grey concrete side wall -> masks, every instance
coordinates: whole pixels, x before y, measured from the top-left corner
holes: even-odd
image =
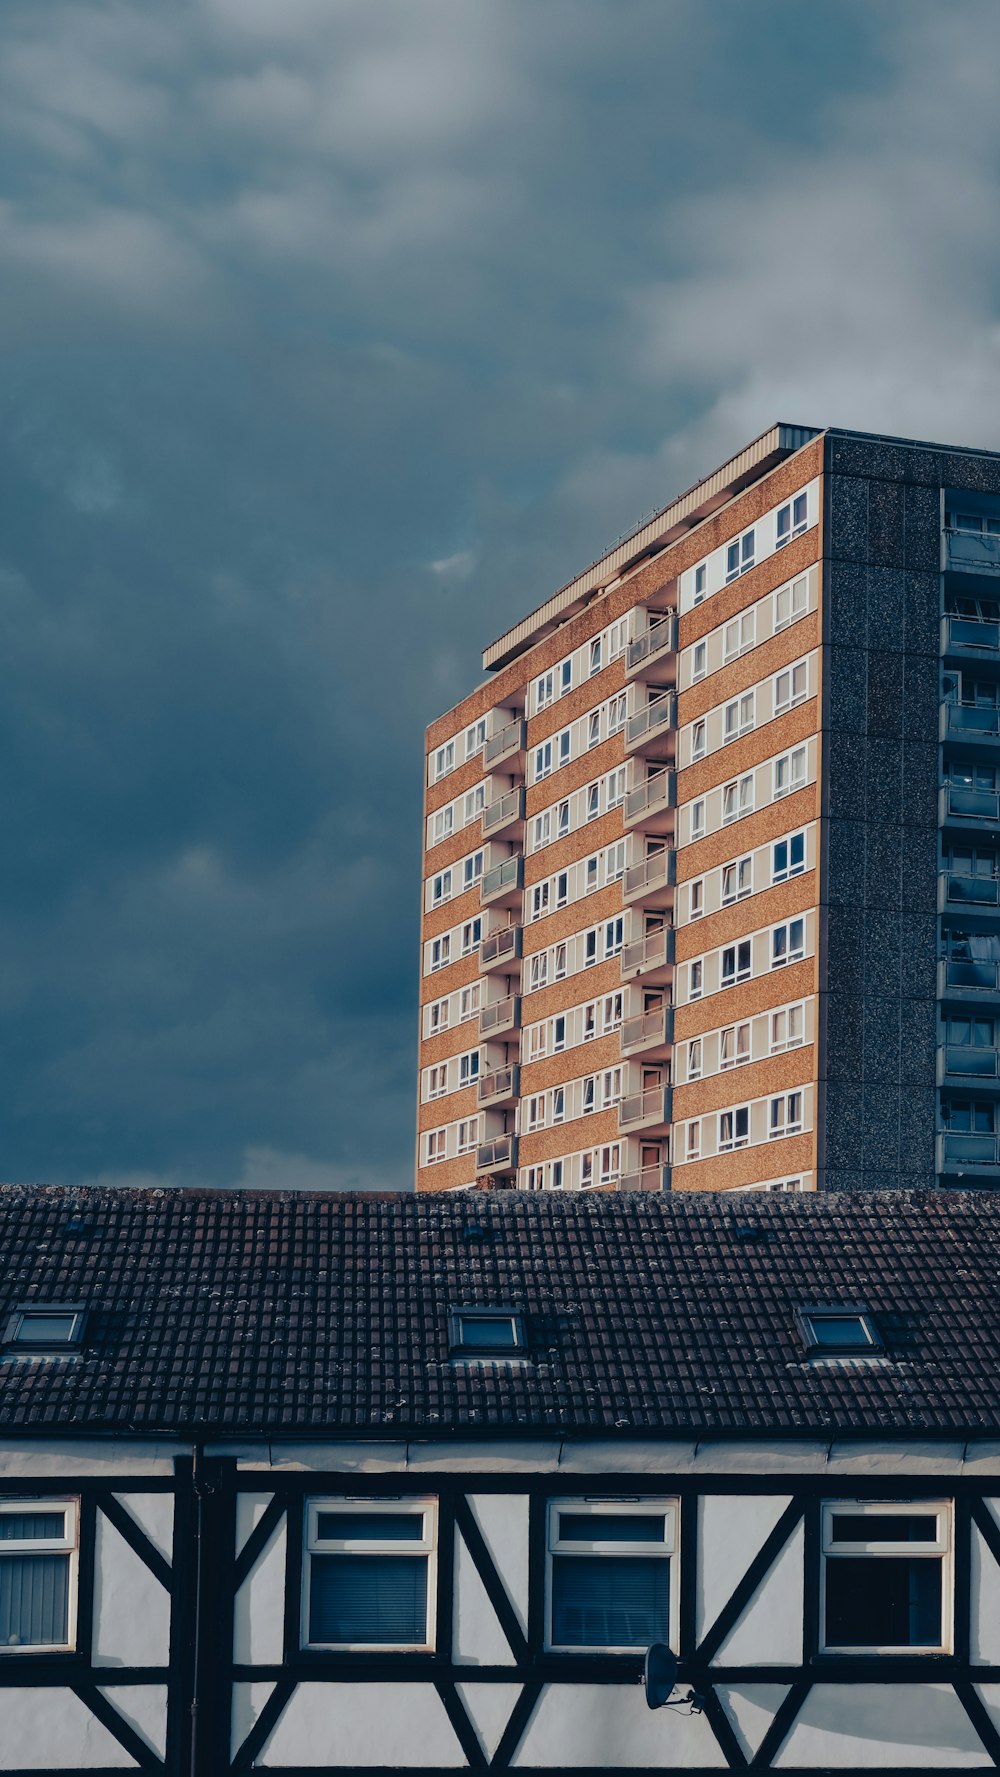
[[[826,443],[824,599],[824,851],[820,893],[826,912],[821,1011],[821,1181],[826,1189],[918,1188],[934,1184],[938,829],[937,825],[941,488],[945,485],[1000,492],[1000,460],[831,434]]]

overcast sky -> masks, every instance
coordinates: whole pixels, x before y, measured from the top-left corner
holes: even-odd
[[[841,424],[1000,448],[1000,7],[992,0],[405,0],[171,0],[171,5],[5,0],[0,17],[0,762],[0,1177],[21,1180],[408,1186],[413,1171],[422,727],[481,677],[480,649],[633,524],[774,421]]]

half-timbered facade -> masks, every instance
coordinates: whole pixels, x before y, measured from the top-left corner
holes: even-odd
[[[397,1198],[34,1190],[0,1190],[0,1773],[140,1771],[190,1777],[243,1773],[456,1772],[829,1772],[988,1769],[1000,1766],[1000,1226],[992,1199],[939,1193],[888,1198]],[[645,1649],[660,1642],[679,1655],[679,1681],[667,1707],[648,1709],[641,1682]]]

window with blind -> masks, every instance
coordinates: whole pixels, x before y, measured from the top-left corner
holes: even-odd
[[[564,1651],[630,1651],[647,1648],[653,1641],[676,1643],[678,1502],[655,1499],[620,1501],[585,1499],[560,1499],[549,1504],[547,1547],[547,1647]]]
[[[0,1653],[71,1651],[75,1645],[76,1588],[79,1514],[76,1500],[37,1500],[0,1502]]]
[[[821,1650],[847,1653],[950,1652],[952,1637],[952,1509],[949,1502],[841,1502],[824,1504],[822,1512],[822,1549]]]
[[[434,1583],[436,1560],[436,1500],[352,1500],[308,1501],[306,1512],[305,1572],[303,1590],[303,1642],[306,1647],[365,1650],[432,1651],[434,1642]]]

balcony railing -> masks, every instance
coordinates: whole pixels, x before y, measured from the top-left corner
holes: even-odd
[[[622,1192],[633,1192],[637,1191],[652,1192],[670,1191],[671,1187],[671,1170],[668,1164],[621,1175],[617,1184],[617,1189]]]
[[[986,1082],[1000,1079],[1000,1052],[991,1047],[981,1047],[970,1044],[950,1044],[942,1046],[939,1052],[939,1070],[942,1084],[945,1077],[958,1077]]]
[[[521,1018],[521,1000],[519,995],[510,995],[498,1001],[481,1007],[479,1017],[479,1033],[481,1038],[500,1034],[520,1027]]]
[[[942,648],[945,653],[956,651],[963,655],[972,652],[986,655],[1000,651],[1000,622],[947,614],[943,620]]]
[[[637,672],[642,668],[661,660],[676,649],[676,619],[673,613],[666,613],[653,619],[645,631],[627,645],[626,669],[629,676]]]
[[[1000,994],[1000,962],[986,960],[982,961],[948,958],[940,960],[938,990],[940,996],[950,992],[960,994]]]
[[[480,968],[482,972],[512,972],[519,964],[522,953],[522,928],[518,925],[509,925],[487,935],[482,941],[480,947]]]
[[[621,974],[623,979],[669,970],[673,959],[673,932],[671,927],[646,934],[625,946],[621,954]]]
[[[620,1047],[623,1055],[648,1051],[653,1048],[668,1048],[672,1041],[672,1029],[673,1013],[671,1005],[664,1005],[625,1019],[621,1027]]]
[[[515,1064],[494,1071],[480,1077],[478,1084],[478,1103],[480,1107],[497,1106],[515,1101],[519,1087],[519,1067]]]
[[[482,812],[482,832],[484,837],[495,836],[498,832],[523,823],[525,810],[525,791],[523,786],[510,791],[487,806]]]
[[[476,1152],[476,1175],[485,1175],[510,1174],[516,1171],[517,1161],[517,1136],[511,1133],[496,1137],[478,1146]]]
[[[954,529],[945,529],[945,565],[949,571],[1000,574],[1000,535]]]
[[[481,881],[480,898],[482,905],[515,902],[523,888],[524,859],[522,854],[515,854],[485,873]]]
[[[942,788],[940,798],[940,817],[942,821],[949,819],[965,822],[996,824],[1000,818],[1000,792],[950,784]]]
[[[945,872],[940,879],[943,906],[952,907],[1000,907],[1000,879],[989,876],[976,876]]]
[[[670,1087],[659,1086],[622,1099],[619,1104],[619,1130],[623,1131],[668,1124],[670,1120]]]
[[[653,831],[666,830],[670,824],[675,803],[675,773],[665,769],[654,772],[646,779],[627,791],[624,806],[624,821],[626,826],[641,825]]]
[[[980,706],[948,701],[941,705],[941,739],[977,742],[984,740],[991,741],[1000,737],[1000,709],[990,706]]]
[[[626,903],[644,899],[652,903],[655,897],[661,900],[667,898],[663,892],[673,887],[675,876],[675,853],[672,848],[666,848],[641,860],[626,870],[623,885],[623,896]]]
[[[1000,1168],[1000,1136],[992,1133],[946,1132],[939,1139],[938,1169],[942,1171],[965,1170],[976,1171],[986,1168]]]
[[[631,749],[659,740],[674,730],[676,701],[673,691],[666,691],[650,699],[646,706],[629,718],[626,724],[626,748]]]
[[[484,763],[487,770],[507,760],[526,751],[526,723],[521,717],[508,723],[495,734],[487,738],[484,753]]]

